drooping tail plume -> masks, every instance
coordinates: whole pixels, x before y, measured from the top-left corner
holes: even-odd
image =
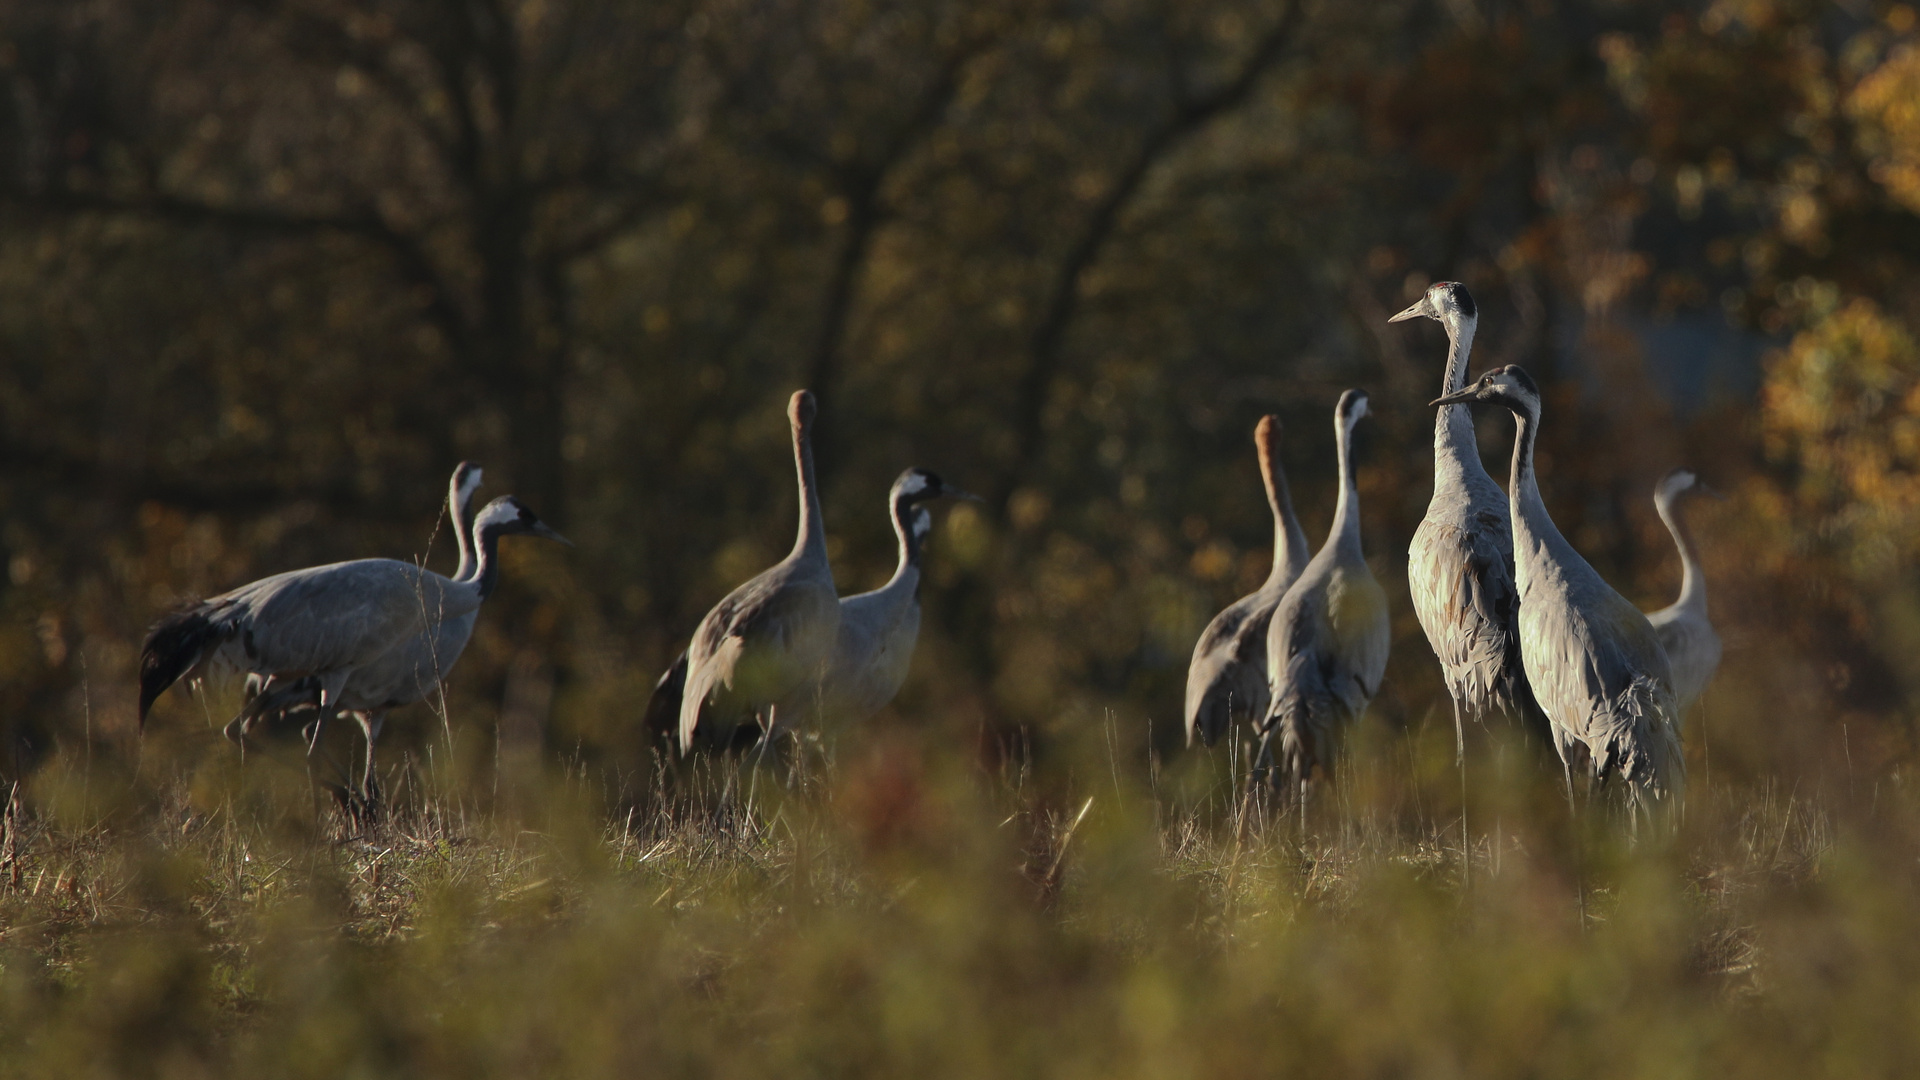
[[[1341,706],[1326,689],[1320,672],[1308,655],[1298,654],[1289,659],[1284,677],[1275,681],[1273,698],[1262,726],[1264,735],[1260,760],[1256,762],[1256,774],[1276,783],[1283,779],[1289,791],[1300,792],[1318,767],[1331,772],[1335,732],[1341,721]]]
[[[645,714],[644,725],[650,740],[671,748],[677,745],[679,719],[688,666],[688,654],[683,650],[658,681],[649,700]]]
[[[143,643],[140,664],[139,722],[142,728],[153,703],[180,678],[201,662],[210,650],[223,642],[232,630],[213,621],[206,605],[195,605],[165,615],[151,627]]]

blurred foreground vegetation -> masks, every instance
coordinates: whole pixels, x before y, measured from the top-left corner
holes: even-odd
[[[810,753],[792,776],[710,774],[704,796],[609,820],[586,780],[554,777],[521,811],[477,814],[445,794],[419,790],[382,833],[333,838],[298,772],[251,761],[114,786],[108,807],[80,769],[61,770],[41,803],[58,809],[11,834],[0,883],[0,1076],[631,1076],[635,1075],[1829,1077],[1905,1076],[1920,1047],[1920,939],[1914,934],[1920,811],[1900,787],[1820,795],[1697,783],[1682,834],[1671,846],[1624,846],[1612,830],[1572,831],[1552,782],[1480,783],[1472,866],[1464,866],[1457,820],[1429,800],[1452,777],[1450,732],[1419,743],[1386,735],[1310,820],[1234,820],[1223,760],[1149,779],[1113,772],[1053,793],[1016,772],[990,773],[907,731],[876,732],[827,768]]]

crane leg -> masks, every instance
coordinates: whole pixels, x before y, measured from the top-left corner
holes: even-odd
[[[1248,789],[1250,793],[1261,788],[1269,781],[1274,765],[1272,742],[1277,725],[1272,725],[1263,733],[1249,774]]]
[[[1462,713],[1459,699],[1450,694],[1453,710],[1453,717],[1456,735],[1456,766],[1462,770],[1464,778],[1464,727]]]
[[[767,708],[764,726],[754,760],[754,768],[758,769],[764,764],[765,758],[773,743],[778,727],[778,705],[772,705]]]
[[[309,729],[308,754],[312,755],[320,744],[328,716],[336,709],[339,696],[351,673],[349,670],[330,673],[319,678],[319,712]]]
[[[1564,790],[1569,807],[1570,815],[1577,815],[1577,809],[1575,800],[1574,789],[1571,778],[1571,765],[1568,749],[1562,740],[1556,739],[1555,744],[1560,757],[1563,768],[1563,776]]]
[[[354,714],[360,725],[365,739],[365,758],[358,784],[359,795],[366,814],[371,818],[377,816],[380,805],[380,795],[375,764],[375,744],[384,723],[385,712],[361,712]]]
[[[1469,830],[1468,809],[1469,788],[1464,750],[1464,725],[1459,699],[1451,695],[1454,725],[1456,732],[1456,766],[1460,776],[1461,799],[1462,867],[1462,888],[1471,888],[1472,842]]]

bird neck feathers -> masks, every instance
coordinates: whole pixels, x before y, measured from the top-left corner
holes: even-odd
[[[930,514],[913,499],[910,494],[902,492],[895,495],[890,502],[890,515],[898,543],[899,567],[918,566],[925,537],[931,526]]]
[[[1357,486],[1355,468],[1352,457],[1352,437],[1355,420],[1342,416],[1336,416],[1336,442],[1339,482],[1339,489],[1333,522],[1328,539],[1328,546],[1347,549],[1349,554],[1360,555],[1361,551]]]
[[[1298,576],[1309,556],[1306,538],[1291,503],[1290,490],[1284,470],[1278,459],[1277,448],[1262,443],[1260,460],[1267,496],[1274,521],[1274,539],[1273,562],[1269,580],[1284,579],[1289,581]]]
[[[1436,417],[1434,440],[1436,459],[1436,488],[1449,479],[1460,483],[1473,471],[1485,476],[1485,468],[1480,461],[1473,418],[1468,404],[1453,404],[1439,407]],[[1465,388],[1472,344],[1477,327],[1477,319],[1456,314],[1441,319],[1449,337],[1449,349],[1442,387],[1442,396],[1456,393]]]
[[[800,509],[798,531],[790,559],[809,558],[823,565],[827,563],[826,539],[817,488],[813,450],[811,444],[811,424],[796,419],[793,424],[793,444],[798,484]]]
[[[481,602],[489,597],[497,584],[499,567],[498,542],[500,535],[519,520],[520,508],[508,497],[490,504],[480,512],[473,525],[473,545],[476,563],[471,576],[465,581],[455,583],[471,589]]]
[[[1677,494],[1663,494],[1655,499],[1657,511],[1674,539],[1682,563],[1682,583],[1676,606],[1705,615],[1706,610],[1706,590],[1691,529],[1678,504]]]
[[[1537,409],[1523,402],[1509,405],[1517,421],[1509,487],[1510,511],[1515,538],[1517,559],[1523,540],[1531,539],[1533,545],[1552,545],[1567,547],[1545,506],[1538,487],[1534,464],[1534,446],[1540,419]]]
[[[459,560],[452,580],[462,582],[470,579],[476,568],[473,533],[475,515],[470,511],[472,497],[480,482],[480,472],[476,468],[463,477],[457,472],[449,493],[449,519],[453,527]]]

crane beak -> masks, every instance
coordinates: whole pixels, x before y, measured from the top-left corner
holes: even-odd
[[[985,502],[983,497],[953,486],[943,486],[942,495],[967,501],[980,502]]]
[[[1724,493],[1702,482],[1696,482],[1695,489],[1701,493],[1723,502],[1728,501],[1728,496]]]
[[[570,547],[576,546],[571,541],[544,523],[536,521],[533,525],[531,531],[533,535],[561,543]]]
[[[1470,387],[1452,394],[1443,396],[1434,400],[1429,403],[1430,407],[1437,407],[1450,404],[1469,403],[1476,400],[1474,389]]]
[[[1388,323],[1398,323],[1418,317],[1435,317],[1427,299],[1423,296],[1420,300],[1390,318]]]

